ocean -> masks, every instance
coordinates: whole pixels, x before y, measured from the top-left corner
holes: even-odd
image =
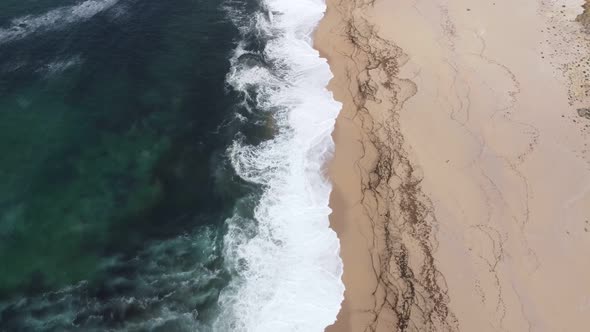
[[[328,225],[330,184],[323,168],[333,149],[331,134],[340,106],[325,88],[331,76],[327,63],[312,47],[312,34],[325,9],[324,0],[171,0],[57,0],[52,2],[4,0],[0,7],[0,331],[321,331],[335,320],[344,291],[338,238]]]

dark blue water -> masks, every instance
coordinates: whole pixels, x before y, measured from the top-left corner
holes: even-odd
[[[226,86],[225,76],[229,70],[229,59],[239,34],[219,0],[115,0],[57,1],[5,0],[0,3],[0,331],[204,331],[215,316],[217,297],[230,278],[223,266],[222,248],[225,223],[239,199],[258,190],[238,179],[227,160],[227,148],[238,131],[253,133],[252,137],[264,137],[264,125],[247,128],[234,115],[244,108],[239,97]],[[253,3],[233,1],[230,6],[253,7]]]

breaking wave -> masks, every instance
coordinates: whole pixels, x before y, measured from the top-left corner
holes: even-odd
[[[246,117],[268,119],[267,125],[273,132],[272,138],[252,143],[240,135],[228,150],[233,167],[241,178],[263,188],[252,217],[238,211],[227,221],[228,231],[224,239],[225,262],[233,275],[232,283],[221,292],[219,303],[222,311],[213,329],[220,331],[321,331],[335,321],[343,296],[344,286],[341,281],[342,265],[338,238],[329,225],[329,199],[331,185],[325,174],[324,166],[334,147],[331,135],[340,106],[326,87],[332,76],[328,64],[312,46],[312,34],[326,8],[323,0],[263,0],[256,9],[243,8],[231,2],[227,3],[229,11],[242,34],[242,40],[237,47],[231,60],[232,68],[227,77],[228,84],[242,95]]]

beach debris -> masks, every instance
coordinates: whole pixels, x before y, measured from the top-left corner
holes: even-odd
[[[590,120],[590,108],[580,108],[576,110],[579,116],[587,119]]]
[[[590,0],[586,0],[584,4],[581,6],[585,9],[582,13],[577,16],[576,21],[582,24],[583,27],[586,32],[590,32]]]

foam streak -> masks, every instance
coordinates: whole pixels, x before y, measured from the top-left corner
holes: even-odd
[[[37,32],[56,30],[77,22],[87,20],[99,13],[112,7],[117,4],[120,0],[87,0],[76,5],[67,7],[61,7],[47,12],[41,15],[35,16],[29,15],[17,18],[12,21],[10,26],[6,28],[0,28],[0,45],[13,41],[25,38]]]

